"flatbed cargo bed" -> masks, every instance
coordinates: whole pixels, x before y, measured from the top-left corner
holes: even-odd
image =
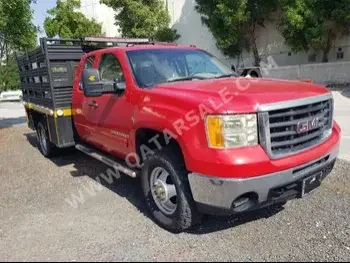
[[[21,54],[17,54],[16,59],[19,70],[21,83],[21,88],[23,95],[23,101],[31,103],[54,110],[69,107],[71,106],[71,95],[74,79],[75,70],[81,58],[86,52],[91,50],[82,45],[84,41],[65,39],[67,40],[42,38],[40,41],[40,46],[30,52],[26,52]]]
[[[150,39],[136,39],[87,37],[80,39],[63,39],[41,38],[39,47],[27,52],[16,53],[16,60],[19,71],[20,79],[20,87],[22,94],[22,99],[24,103],[29,127],[35,131],[37,122],[44,117],[47,125],[50,141],[59,147],[67,147],[75,145],[74,136],[72,114],[72,93],[76,69],[83,55],[92,51],[105,48],[124,45],[135,44],[150,44]]]

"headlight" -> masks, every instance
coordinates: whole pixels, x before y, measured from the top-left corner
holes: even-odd
[[[257,114],[241,114],[239,115],[210,115],[206,117],[206,122],[207,136],[209,147],[222,149],[227,148],[235,148],[247,146],[258,145]]]

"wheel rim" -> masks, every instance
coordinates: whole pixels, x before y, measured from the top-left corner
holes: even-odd
[[[44,152],[47,152],[47,148],[46,135],[44,128],[40,127],[39,132],[39,138],[41,146]]]
[[[151,173],[150,182],[151,190],[153,198],[157,206],[164,214],[169,215],[173,214],[176,210],[177,206],[177,195],[176,188],[172,180],[170,175],[164,168],[160,167],[155,167]]]

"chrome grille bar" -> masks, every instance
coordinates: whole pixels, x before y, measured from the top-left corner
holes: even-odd
[[[265,105],[261,105],[258,110],[259,128],[259,133],[260,143],[270,157],[274,159],[280,158],[295,154],[313,147],[319,144],[329,136],[331,132],[333,121],[333,100],[331,92],[323,95],[297,100]],[[302,125],[307,125],[306,130],[302,130],[298,127]]]

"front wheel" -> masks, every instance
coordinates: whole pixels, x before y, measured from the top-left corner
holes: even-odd
[[[146,200],[146,204],[156,223],[167,230],[174,232],[181,232],[193,226],[200,221],[200,216],[196,209],[195,203],[193,199],[187,179],[187,173],[181,157],[169,148],[168,150],[166,148],[145,160],[141,173],[141,180],[143,192]]]

